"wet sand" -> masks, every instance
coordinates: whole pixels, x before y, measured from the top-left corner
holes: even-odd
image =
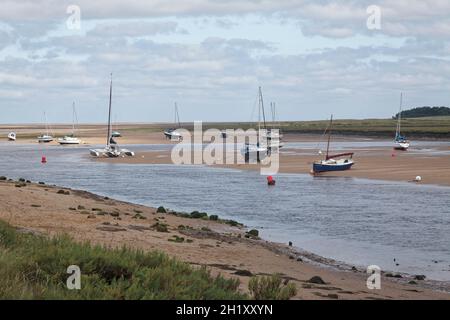
[[[439,284],[427,281],[416,281],[418,284],[408,284],[411,278],[395,279],[382,276],[382,290],[369,290],[366,286],[367,275],[364,270],[339,270],[319,266],[315,263],[309,262],[308,258],[322,262],[327,260],[306,254],[286,245],[244,238],[245,229],[234,227],[221,223],[204,220],[182,218],[169,214],[158,214],[154,208],[145,207],[98,196],[87,192],[66,189],[70,194],[66,195],[57,193],[61,188],[29,183],[22,187],[16,187],[16,182],[0,181],[0,202],[2,206],[0,213],[0,219],[25,230],[50,235],[65,233],[80,241],[88,241],[111,247],[124,245],[145,250],[160,250],[194,265],[205,265],[215,274],[239,278],[241,282],[241,290],[246,291],[250,275],[282,274],[283,278],[296,284],[298,290],[297,299],[450,299],[450,294],[428,289],[432,287],[436,288]],[[158,232],[151,227],[157,222],[168,224],[168,233]],[[307,282],[314,276],[319,276],[327,283],[322,285]],[[176,235],[193,241],[180,243],[168,241]],[[184,231],[179,230],[180,225],[192,227]],[[136,219],[138,213],[145,218]]]
[[[351,170],[339,172],[322,173],[317,176],[325,176],[348,177],[383,180],[394,181],[412,182],[419,175],[422,179],[421,184],[432,184],[437,185],[450,186],[450,153],[444,154],[439,154],[423,152],[416,152],[413,147],[408,151],[395,151],[391,148],[385,146],[384,148],[364,149],[353,149],[342,152],[355,152],[354,156],[355,164]],[[324,156],[317,155],[317,150],[302,150],[301,154],[297,150],[293,150],[286,147],[281,150],[279,159],[280,163],[279,173],[288,173],[311,174],[312,163]],[[105,159],[96,160],[113,163],[144,164],[168,164],[172,163],[170,151],[160,151],[156,152],[138,152],[134,158]],[[261,166],[256,164],[222,164],[217,166],[243,170],[260,170]],[[441,147],[440,151],[449,151],[450,147]]]

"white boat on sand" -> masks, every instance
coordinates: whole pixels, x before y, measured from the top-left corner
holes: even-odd
[[[11,141],[16,141],[16,133],[14,132],[10,132],[7,137],[8,137],[8,140]]]
[[[38,136],[38,142],[41,143],[48,143],[53,141],[53,136],[49,134],[49,128],[47,120],[46,113],[44,112],[45,127],[46,133],[41,135],[42,136]]]
[[[67,135],[62,138],[60,138],[57,140],[60,145],[77,145],[81,143],[80,138],[79,140],[76,136],[75,138],[75,119],[77,119],[77,117],[75,107],[75,103],[74,101],[72,108],[73,106],[73,116],[72,129],[72,133],[71,135]]]
[[[394,143],[394,148],[395,150],[399,150],[406,151],[410,147],[410,143],[406,138],[406,137],[401,134],[401,121],[402,107],[403,95],[401,92],[400,103],[400,107],[399,112],[397,118],[397,125],[395,138]]]

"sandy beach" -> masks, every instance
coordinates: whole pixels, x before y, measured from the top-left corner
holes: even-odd
[[[38,184],[28,183],[19,188],[15,181],[0,181],[1,219],[22,230],[46,235],[67,234],[79,241],[88,241],[110,247],[125,246],[147,250],[160,250],[191,264],[207,266],[215,274],[222,274],[228,277],[240,278],[242,291],[246,291],[250,275],[261,275],[279,273],[286,279],[296,284],[299,290],[295,299],[450,299],[450,294],[428,289],[436,286],[436,283],[425,281],[415,281],[416,284],[408,284],[411,278],[394,279],[382,276],[382,290],[368,290],[366,286],[367,275],[364,270],[353,271],[346,266],[339,269],[321,266],[309,259],[324,262],[321,258],[299,252],[285,244],[271,243],[263,240],[245,239],[245,228],[232,227],[226,224],[207,220],[183,218],[170,214],[156,213],[156,209],[132,204],[98,196],[91,193]],[[168,224],[168,233],[158,232],[151,227],[157,222]],[[314,276],[320,276],[326,283],[321,285],[307,282]],[[171,241],[175,236],[187,238],[185,242],[179,243]],[[65,195],[59,190],[65,190]]]

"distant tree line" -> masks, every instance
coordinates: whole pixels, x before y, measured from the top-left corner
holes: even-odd
[[[444,116],[450,116],[450,108],[442,106],[440,107],[434,106],[436,107],[423,106],[425,107],[419,107],[408,110],[405,110],[401,112],[401,117],[404,118],[414,118],[423,117]],[[399,113],[392,117],[394,118],[392,119],[397,119],[399,115]]]

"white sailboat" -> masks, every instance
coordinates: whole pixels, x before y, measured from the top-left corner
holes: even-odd
[[[178,126],[177,128],[173,128],[165,129],[164,132],[165,137],[173,141],[182,141],[183,139],[182,134],[178,131],[176,130],[179,129],[181,126],[179,116],[177,103],[175,101],[175,115],[174,124]]]
[[[11,141],[16,141],[16,133],[14,132],[10,132],[7,137],[8,137],[8,140]]]
[[[255,158],[258,163],[265,157],[270,154],[271,150],[270,146],[268,146],[268,141],[265,115],[264,104],[261,87],[259,87],[258,96],[258,121],[257,144],[252,144],[246,143],[241,150],[241,154],[245,157],[245,161],[248,162],[251,158]],[[261,115],[263,120],[263,130],[261,127]]]
[[[406,137],[401,135],[401,119],[402,109],[403,93],[401,93],[400,100],[400,106],[398,115],[396,133],[394,143],[395,143],[394,148],[396,150],[400,150],[405,151],[409,149],[410,143],[406,138]]]
[[[46,133],[41,135],[42,136],[38,136],[38,142],[41,143],[48,143],[53,141],[53,136],[49,134],[49,128],[47,120],[46,113],[44,112],[45,127]]]
[[[109,104],[108,122],[107,135],[107,142],[105,148],[101,149],[91,149],[90,154],[95,157],[109,157],[130,156],[134,156],[135,154],[134,152],[127,149],[120,148],[118,144],[116,143],[112,134],[111,120],[112,98],[112,73],[111,75],[110,87]]]
[[[71,135],[67,135],[62,138],[60,138],[58,139],[58,143],[61,145],[77,145],[81,143],[80,139],[76,138],[75,135],[75,119],[77,119],[77,116],[75,108],[75,103],[74,101],[72,106],[73,112],[72,130],[72,134]]]

